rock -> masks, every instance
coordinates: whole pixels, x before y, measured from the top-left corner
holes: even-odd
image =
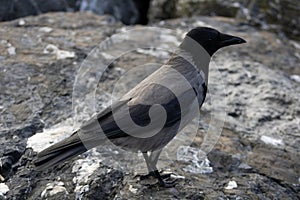
[[[280,32],[281,31],[285,33],[290,38],[299,40],[300,32],[299,28],[297,27],[297,23],[299,23],[299,16],[300,4],[298,1],[284,0],[280,0],[262,1],[252,0],[244,4],[244,9],[239,10],[237,17],[241,19],[241,18],[245,18],[252,24],[260,25],[265,29],[270,29],[276,32]]]
[[[127,25],[136,24],[146,24],[148,23],[147,12],[148,14],[149,5],[150,1],[148,0],[141,1],[135,0],[125,0],[121,1],[115,0],[81,0],[80,3],[80,10],[83,11],[91,11],[97,14],[101,15],[105,14],[109,14],[113,16],[118,20],[122,22]]]
[[[279,34],[285,33],[288,37],[299,41],[300,37],[299,36],[300,31],[298,27],[300,16],[299,18],[300,5],[299,1],[285,0],[280,0],[262,1],[252,0],[248,1],[238,0],[223,1],[219,0],[178,0],[174,1],[156,0],[152,0],[149,15],[151,21],[155,21],[179,17],[189,17],[202,15],[215,16],[222,16],[235,18],[242,23],[249,23],[256,26],[273,31]]]
[[[210,1],[202,0],[195,0],[197,1],[191,0],[179,0],[178,3],[177,8],[177,12],[179,16],[187,16],[208,15],[214,15],[230,17],[235,17],[236,13],[237,13],[241,6],[242,1],[238,0],[232,1],[226,1],[214,0]]]
[[[63,182],[54,182],[52,183],[48,183],[46,186],[45,190],[41,193],[41,197],[43,198],[47,198],[52,197],[55,195],[58,199],[59,197],[59,196],[56,195],[59,193],[63,193],[61,194],[60,194],[60,200],[62,197],[62,199],[66,198],[66,197],[68,194],[68,192],[67,192]]]
[[[269,144],[276,146],[280,146],[284,145],[282,140],[280,139],[272,138],[267,136],[263,136],[260,138],[264,143]]]
[[[149,14],[149,18],[150,22],[153,22],[162,20],[171,19],[177,17],[176,4],[177,6],[178,1],[176,0],[171,1],[165,0],[152,0],[150,4]]]
[[[237,183],[234,181],[229,181],[227,186],[223,189],[228,190],[234,189],[238,187]]]
[[[214,16],[222,16],[235,18],[242,23],[249,23],[260,27],[263,29],[273,30],[279,34],[285,33],[288,37],[299,41],[300,30],[297,25],[299,24],[299,15],[300,5],[299,1],[287,0],[280,0],[262,1],[252,0],[248,1],[242,0],[232,0],[228,1],[216,0],[176,0],[172,1],[160,0],[145,0],[141,1],[137,0],[128,0],[124,1],[112,0],[70,0],[66,1],[62,0],[17,0],[13,1],[4,1],[0,3],[0,21],[12,20],[17,18],[49,12],[66,11],[91,11],[100,15],[108,14],[113,16],[112,21],[117,20],[127,25],[138,24],[147,25],[149,20],[152,23],[157,21],[179,17],[187,17],[203,15]],[[20,19],[19,26],[23,26],[26,22]]]
[[[47,0],[46,1],[40,0],[36,0],[32,1],[28,0],[16,0],[14,1],[5,1],[1,2],[0,7],[1,12],[2,10],[0,17],[0,21],[12,20],[17,18],[24,17],[30,15],[35,15],[46,12],[61,11],[73,10],[70,6],[74,0],[69,1],[65,1]]]
[[[4,183],[0,183],[0,196],[4,196],[9,190],[8,186]]]
[[[52,12],[73,11],[91,11],[99,15],[109,14],[113,16],[117,20],[122,22],[127,25],[134,24],[147,24],[148,22],[147,14],[149,8],[150,0],[139,1],[137,0],[115,1],[107,0],[70,0],[66,1],[62,0],[22,0],[17,0],[13,1],[6,1],[0,2],[0,21],[7,21],[22,17],[33,15],[37,15],[43,13]],[[19,20],[19,26],[23,26],[26,22],[23,20]]]
[[[43,51],[44,54],[51,54],[55,55],[55,57],[57,60],[70,58],[74,58],[75,56],[75,52],[66,51],[64,50],[60,50],[59,48],[52,44],[48,44]]]
[[[211,166],[210,168],[210,162],[207,158],[198,156],[201,155],[203,152],[197,148],[194,148],[186,146],[181,146],[177,151],[177,160],[180,161],[191,163],[191,164],[182,169],[184,170],[184,171],[192,173],[212,173],[213,171]]]
[[[120,1],[97,0],[96,0],[84,0],[81,2],[80,9],[82,11],[91,11],[97,14],[101,15],[105,14],[109,14],[115,17],[116,19],[121,21],[126,24],[134,24],[137,22],[138,18],[138,11],[133,1],[132,0]]]
[[[90,182],[87,184],[90,185],[89,190],[86,195],[85,193],[83,200],[84,199],[110,199],[114,198],[120,188],[122,188],[123,174],[121,171],[115,170],[111,170],[107,173],[103,173],[103,170],[100,170],[100,174],[98,169],[90,178]]]
[[[37,132],[42,130],[44,126],[44,124],[36,117],[34,118],[33,118],[31,122],[22,126],[7,130],[1,130],[0,135],[1,144],[0,157],[0,175],[5,179],[7,179],[14,174],[14,166],[19,160],[24,153],[26,148],[26,139],[31,136],[35,134]]]
[[[298,43],[267,31],[262,31],[248,25],[237,23],[233,18],[207,17],[197,17],[168,20],[152,25],[157,27],[173,29],[179,37],[172,36],[172,32],[161,31],[154,39],[147,42],[157,44],[162,37],[166,41],[163,48],[172,51],[180,40],[181,36],[192,27],[203,25],[216,27],[222,31],[241,36],[249,42],[242,46],[230,47],[217,53],[212,59],[209,82],[209,92],[218,94],[207,98],[201,113],[200,131],[191,144],[192,154],[183,162],[164,155],[159,162],[161,170],[175,174],[178,179],[174,188],[161,189],[155,185],[151,187],[142,183],[135,175],[145,171],[146,167],[141,155],[137,154],[129,154],[113,146],[104,145],[55,167],[41,172],[34,170],[33,162],[38,151],[72,133],[72,127],[77,127],[72,118],[72,98],[74,79],[81,63],[95,46],[111,35],[123,32],[128,28],[111,20],[110,16],[99,16],[89,13],[51,13],[32,17],[28,17],[9,22],[0,23],[0,81],[1,85],[0,102],[0,138],[2,146],[0,151],[1,163],[0,168],[1,194],[8,199],[42,199],[41,195],[49,199],[142,199],[256,199],[299,199],[299,141],[300,90],[298,82],[292,77],[300,75],[298,66],[299,58],[296,54]],[[99,87],[96,92],[98,111],[104,108],[111,99],[114,84],[119,84],[115,94],[120,94],[137,82],[131,78],[122,77],[126,72],[141,63],[163,63],[170,54],[165,51],[153,49],[147,50],[140,48],[123,55],[117,51],[104,54],[103,58],[109,60],[115,55],[119,55],[117,60],[111,63],[98,83]],[[210,142],[216,144],[207,156],[203,166],[213,167],[213,172],[207,174],[191,173],[185,170],[189,165],[196,167],[190,159],[203,150],[202,144],[205,139],[205,134],[210,127],[215,128],[211,121],[213,111],[225,108],[227,112],[221,136]],[[151,70],[147,68],[143,72],[134,71],[129,75],[141,81]],[[63,59],[57,59],[57,51],[75,52]],[[15,55],[10,55],[7,51],[9,44],[16,48]],[[228,184],[234,180],[238,186]],[[125,81],[118,82],[121,76]],[[146,35],[140,39],[150,38]],[[97,75],[90,74],[91,79]],[[186,134],[192,132],[186,129]]]
[[[298,75],[291,75],[290,78],[295,81],[299,83],[300,83],[300,76]]]

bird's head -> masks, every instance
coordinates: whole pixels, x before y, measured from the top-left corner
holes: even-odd
[[[209,54],[211,56],[219,49],[227,46],[245,43],[247,42],[244,39],[234,36],[226,34],[221,33],[218,31],[212,28],[206,27],[197,27],[188,32],[186,36],[192,39],[202,46]]]

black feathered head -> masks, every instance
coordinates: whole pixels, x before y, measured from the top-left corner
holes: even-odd
[[[206,27],[197,27],[188,32],[186,36],[189,37],[194,40],[204,48],[209,54],[211,56],[220,48],[232,45],[246,43],[244,39],[234,36],[221,33],[218,31],[212,28]]]

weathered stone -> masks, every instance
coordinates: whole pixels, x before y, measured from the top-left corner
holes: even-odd
[[[43,139],[49,139],[48,144],[55,141],[48,130],[60,122],[64,121],[72,116],[72,89],[76,73],[81,63],[95,46],[108,37],[124,30],[123,25],[110,21],[110,17],[93,15],[88,13],[54,13],[25,18],[0,24],[0,86],[0,102],[1,120],[0,125],[1,155],[0,179],[11,189],[4,195],[9,199],[42,199],[42,194],[49,199],[73,199],[81,197],[85,199],[99,198],[134,199],[219,199],[299,199],[299,140],[300,90],[299,83],[289,76],[300,75],[297,52],[299,44],[267,31],[261,31],[253,27],[236,23],[233,19],[214,17],[204,17],[184,18],[165,21],[154,25],[183,32],[197,26],[210,25],[225,32],[241,36],[249,42],[242,46],[230,47],[219,52],[213,57],[209,80],[210,91],[215,92],[221,89],[221,81],[227,90],[216,97],[216,101],[227,110],[226,122],[221,135],[215,147],[208,156],[213,172],[209,174],[192,174],[183,170],[188,164],[174,160],[170,163],[166,163],[162,169],[184,177],[177,180],[176,187],[165,189],[154,186],[150,187],[142,183],[135,175],[140,168],[145,169],[145,164],[139,160],[139,155],[134,155],[135,164],[129,164],[127,160],[134,159],[123,156],[116,149],[105,146],[97,148],[58,166],[42,172],[35,171],[32,162],[36,156],[36,152],[27,146],[27,138],[44,135]],[[138,63],[156,62],[161,63],[165,58],[157,54],[139,50],[122,56],[112,64],[98,84],[104,91],[111,91],[114,84],[125,72]],[[203,133],[207,130],[211,113],[215,107],[208,99],[204,104],[201,125]],[[74,52],[74,56],[60,57],[50,52],[48,44],[57,47],[56,51]],[[204,135],[198,135],[192,144],[192,148],[200,148]],[[98,97],[99,107],[106,105],[110,99],[102,95]],[[115,162],[115,158],[129,166],[121,167]],[[231,189],[227,186],[230,181],[235,182],[237,186]],[[174,49],[175,43],[167,43],[166,49]],[[134,80],[126,80],[124,86],[133,84]],[[143,74],[137,74],[137,79],[143,79]],[[7,49],[14,46],[15,54]],[[161,35],[169,39],[168,35]]]

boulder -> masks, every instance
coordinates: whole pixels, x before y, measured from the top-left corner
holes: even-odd
[[[164,38],[165,52],[154,49],[146,50],[138,48],[119,57],[116,61],[110,64],[98,85],[101,91],[96,91],[97,105],[100,111],[112,98],[104,92],[110,93],[115,85],[119,83],[120,89],[137,84],[134,78],[126,78],[125,73],[134,66],[144,63],[163,63],[169,55],[167,50],[172,50],[180,41],[183,34],[193,27],[200,26],[212,26],[224,32],[237,35],[246,39],[248,43],[223,49],[212,58],[209,80],[209,88],[210,94],[204,104],[200,121],[200,132],[193,140],[191,145],[195,153],[190,156],[197,156],[197,148],[200,152],[208,128],[215,125],[209,120],[223,121],[213,115],[217,109],[226,110],[225,123],[213,149],[208,153],[203,164],[188,159],[184,161],[162,157],[159,162],[162,170],[172,173],[172,177],[178,177],[177,184],[172,188],[162,189],[155,185],[151,187],[138,179],[136,175],[147,170],[140,154],[125,154],[113,146],[100,146],[53,168],[40,172],[35,170],[32,162],[36,157],[37,152],[72,133],[74,127],[72,103],[73,86],[78,70],[91,51],[102,41],[116,33],[123,33],[128,27],[114,21],[108,16],[99,16],[89,13],[50,13],[41,15],[23,18],[8,22],[0,22],[0,86],[0,109],[1,113],[0,130],[1,149],[0,154],[0,197],[10,199],[142,199],[217,199],[299,199],[299,176],[300,172],[299,149],[300,86],[297,78],[300,74],[298,66],[299,60],[299,43],[268,31],[263,31],[249,25],[237,23],[233,18],[215,17],[203,17],[181,18],[163,21],[152,25],[158,28],[168,28],[179,34],[177,38],[169,34],[172,32],[161,31],[156,38]],[[190,170],[204,166],[207,170],[205,174],[198,174],[204,170]],[[145,74],[137,73],[136,78],[142,80]],[[123,75],[126,79],[123,83],[118,81]],[[90,80],[94,78],[96,74],[90,74]],[[111,56],[107,54],[105,56],[108,60]]]

